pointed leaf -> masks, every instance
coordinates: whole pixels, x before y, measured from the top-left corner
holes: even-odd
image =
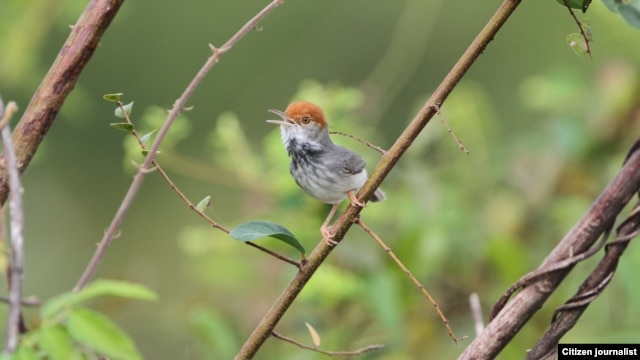
[[[72,337],[77,341],[93,349],[97,352],[114,359],[136,360],[142,358],[131,338],[106,316],[89,309],[83,308],[79,308],[70,313],[67,320],[67,327]]]
[[[114,112],[114,113],[116,117],[125,118],[125,113],[127,116],[131,113],[134,102],[133,101],[128,104],[124,105],[121,107],[117,107]],[[124,109],[124,114],[123,112]]]
[[[47,354],[47,358],[53,360],[63,360],[82,359],[81,354],[76,349],[73,343],[73,340],[63,325],[59,324],[53,325],[46,325],[38,329],[38,343],[41,350]]]
[[[156,129],[155,129],[150,132],[149,132],[141,137],[140,140],[143,145],[146,145],[152,134],[156,132]]]
[[[229,233],[234,239],[246,242],[265,237],[273,237],[286,243],[295,248],[304,255],[305,254],[305,250],[300,243],[290,231],[279,224],[267,221],[252,221],[240,225],[233,229]]]
[[[321,340],[320,336],[316,330],[307,322],[305,322],[305,326],[306,326],[309,332],[312,339],[312,341],[315,347],[319,347],[321,344]]]
[[[110,102],[118,103],[120,100],[123,93],[115,93],[111,94],[107,94],[103,95],[103,99]]]
[[[134,126],[131,124],[124,122],[126,123],[110,123],[109,125],[114,128],[122,130],[129,132],[131,132],[134,130]]]
[[[201,212],[205,211],[205,210],[210,204],[210,202],[211,196],[207,196],[201,200],[196,206],[197,209]]]
[[[101,279],[94,281],[78,292],[69,292],[56,296],[45,303],[41,310],[43,319],[49,319],[62,310],[71,308],[82,303],[101,297],[110,296],[114,296],[133,299],[146,300],[155,300],[158,296],[153,292],[142,285],[121,281]]]

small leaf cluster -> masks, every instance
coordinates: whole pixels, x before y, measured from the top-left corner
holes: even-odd
[[[0,360],[14,360],[49,359],[53,360],[98,359],[105,356],[111,359],[134,360],[143,359],[131,338],[109,318],[102,314],[85,306],[88,302],[107,297],[116,297],[140,300],[155,300],[157,294],[140,285],[122,281],[106,280],[98,280],[89,284],[81,290],[76,292],[72,291],[61,294],[47,301],[40,309],[40,326],[30,331],[23,336],[19,347],[13,354],[4,354],[0,356]]]

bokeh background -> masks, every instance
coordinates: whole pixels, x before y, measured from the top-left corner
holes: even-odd
[[[515,280],[535,267],[581,216],[619,168],[630,145],[640,133],[640,33],[595,0],[588,11],[593,33],[593,60],[575,55],[565,42],[565,36],[579,31],[567,11],[553,1],[524,1],[441,109],[452,128],[472,154],[463,154],[436,118],[432,121],[383,184],[389,200],[367,207],[362,218],[381,236],[440,303],[458,336],[475,336],[467,296],[476,291],[486,314],[499,295]],[[228,228],[257,218],[279,222],[295,233],[309,251],[320,239],[317,231],[329,207],[305,196],[288,176],[288,160],[280,142],[278,129],[266,123],[269,108],[283,109],[292,98],[310,100],[324,106],[333,130],[347,132],[388,148],[501,3],[453,0],[339,1],[288,0],[220,60],[188,103],[194,107],[177,122],[157,159],[193,203],[211,194],[209,215]],[[209,43],[219,46],[269,1],[126,1],[24,175],[26,224],[26,294],[45,300],[74,286],[126,191],[141,155],[127,133],[111,128],[113,105],[102,100],[103,93],[124,92],[124,102],[134,101],[133,120],[143,132],[159,127],[168,109],[210,54]],[[96,276],[140,282],[160,294],[158,302],[107,300],[91,304],[127,330],[147,359],[230,359],[293,275],[296,270],[213,229],[188,210],[157,174],[149,175]],[[367,359],[455,358],[462,350],[453,344],[430,304],[371,239],[355,227],[320,269],[276,329],[283,334],[311,344],[305,321],[321,333],[323,350],[350,350],[373,343],[386,343],[386,349],[360,356]],[[0,94],[24,109],[86,3],[66,0],[0,1]],[[563,342],[640,342],[640,289],[637,284],[640,249],[631,243],[609,288],[592,304]],[[521,358],[544,331],[554,308],[572,295],[599,255],[579,266],[501,355],[503,359]],[[271,338],[256,359],[322,359],[320,355]],[[333,135],[336,141],[365,155],[371,171],[379,157],[376,152],[348,138]],[[270,239],[260,243],[296,258],[296,251]],[[25,313],[31,325],[37,326],[36,310]],[[6,318],[6,307],[0,307],[0,320]]]

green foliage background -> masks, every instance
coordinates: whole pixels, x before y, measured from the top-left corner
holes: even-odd
[[[640,126],[639,33],[595,0],[590,9],[594,59],[578,58],[564,42],[566,34],[579,31],[566,10],[552,1],[525,1],[442,108],[447,120],[472,154],[462,153],[435,118],[383,184],[389,200],[369,206],[362,215],[439,301],[458,335],[474,336],[467,295],[477,291],[486,313],[497,297],[522,274],[534,268],[583,213],[617,171]],[[383,2],[288,0],[220,60],[189,103],[194,107],[175,124],[158,160],[194,203],[211,194],[210,215],[228,228],[253,219],[274,220],[292,230],[309,250],[320,240],[318,229],[329,208],[305,196],[289,177],[287,159],[276,128],[266,123],[269,108],[283,109],[291,99],[306,99],[323,105],[334,130],[350,133],[388,148],[501,2],[407,0]],[[268,2],[218,1],[161,2],[142,0],[125,2],[23,178],[26,204],[26,292],[45,300],[72,288],[123,196],[140,155],[134,140],[107,126],[114,121],[112,105],[100,99],[105,93],[124,92],[124,101],[136,101],[132,116],[139,129],[154,130],[210,52],[207,44],[220,45]],[[156,174],[146,181],[97,276],[141,282],[159,294],[157,303],[104,300],[93,305],[132,335],[146,359],[230,359],[296,270],[213,230],[185,207]],[[283,334],[311,343],[304,322],[310,323],[320,333],[324,350],[349,350],[372,343],[387,343],[385,350],[361,357],[375,359],[454,358],[461,350],[451,342],[431,306],[376,244],[355,227],[316,275],[277,328]],[[84,6],[83,2],[63,0],[3,1],[0,5],[0,94],[24,109]],[[631,244],[612,283],[563,342],[640,342],[640,290],[636,284],[640,250]],[[519,359],[547,327],[553,309],[573,294],[597,257],[578,266],[560,289],[500,356]],[[257,359],[319,359],[325,357],[270,339]],[[334,140],[363,154],[372,170],[378,158],[377,153],[350,139],[334,136]],[[295,257],[296,251],[268,239],[262,243]],[[31,326],[37,326],[37,311],[26,311]],[[1,321],[7,308],[0,307]]]

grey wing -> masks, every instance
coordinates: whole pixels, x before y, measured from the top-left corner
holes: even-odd
[[[350,175],[357,174],[363,171],[365,167],[365,161],[361,156],[354,152],[348,149],[336,145],[336,155],[337,153],[340,160],[341,172],[346,175]]]

